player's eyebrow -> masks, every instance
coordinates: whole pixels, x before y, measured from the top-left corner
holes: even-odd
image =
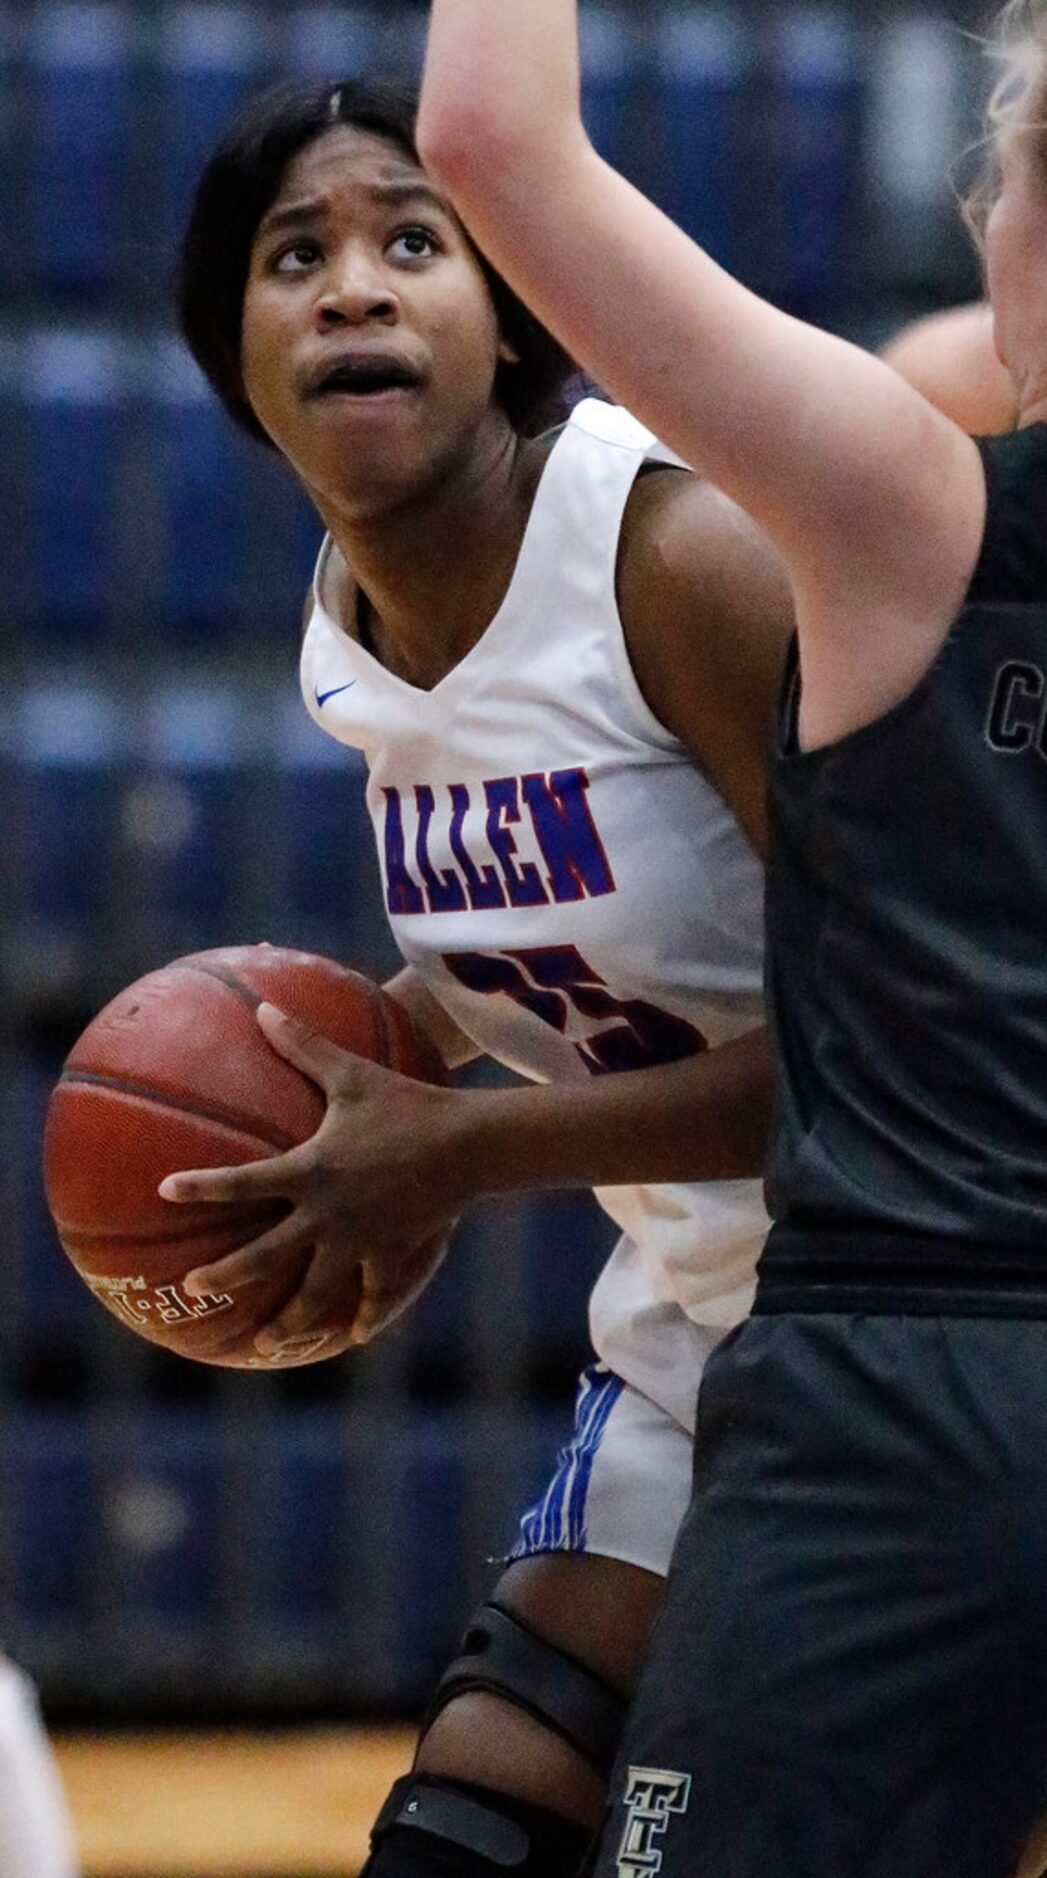
[[[384,206],[400,207],[416,202],[445,217],[450,216],[451,210],[445,198],[423,179],[391,181],[367,184],[364,193],[374,201]],[[295,201],[273,209],[263,219],[257,232],[260,239],[272,234],[321,222],[330,216],[330,205],[324,198],[310,198]]]
[[[329,215],[328,205],[322,199],[303,199],[272,210],[262,219],[258,229],[258,236],[263,237],[273,233],[322,221]]]
[[[444,196],[434,187],[422,178],[399,181],[392,180],[367,186],[367,193],[375,199],[392,206],[402,206],[414,200],[445,216],[451,213],[449,204]]]

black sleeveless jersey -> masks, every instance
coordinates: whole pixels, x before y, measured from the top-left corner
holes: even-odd
[[[814,753],[798,753],[796,660],[786,692],[772,777],[773,843],[768,885],[769,995],[779,1060],[778,1117],[768,1176],[768,1201],[776,1222],[761,1269],[770,1276],[803,1246],[796,1270],[820,1259],[905,1265],[931,1248],[934,1271],[1010,1272],[1047,1285],[1047,425],[981,444],[989,493],[984,545],[962,609],[929,671],[907,698],[875,722]]]

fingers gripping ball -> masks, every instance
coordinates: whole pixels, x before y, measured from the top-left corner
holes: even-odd
[[[398,1004],[367,978],[320,956],[263,945],[225,948],[188,956],[138,980],[107,1005],[77,1040],[51,1098],[45,1133],[45,1179],[48,1202],[65,1252],[100,1301],[140,1336],[199,1361],[232,1367],[269,1367],[253,1346],[254,1333],[278,1311],[297,1286],[310,1251],[296,1271],[246,1286],[235,1294],[190,1300],[179,1282],[193,1268],[226,1256],[272,1226],[287,1211],[282,1202],[232,1207],[204,1203],[173,1208],[157,1195],[158,1183],[173,1171],[254,1162],[291,1149],[316,1133],[326,1109],[323,1092],[269,1046],[254,1017],[260,1001],[273,1002],[343,1048],[419,1080],[441,1081],[440,1060]],[[346,1291],[344,1332],[294,1355],[297,1364],[341,1353],[348,1345],[360,1294],[358,1269]]]

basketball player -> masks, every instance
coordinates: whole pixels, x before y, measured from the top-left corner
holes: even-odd
[[[599,1814],[606,1771],[690,1483],[692,1400],[708,1342],[743,1308],[751,1284],[754,1191],[719,1181],[708,1187],[625,1192],[622,1183],[755,1168],[763,1150],[761,1070],[740,1057],[741,1075],[716,1085],[708,1073],[731,1062],[730,1047],[624,1077],[588,1076],[592,1049],[656,1056],[662,1000],[721,1036],[755,1022],[757,924],[750,854],[725,811],[761,843],[763,721],[776,683],[786,597],[762,546],[729,506],[677,470],[632,421],[606,407],[586,405],[559,437],[529,441],[539,399],[558,389],[568,364],[469,251],[447,206],[417,171],[409,109],[349,87],[264,102],[205,179],[187,246],[183,312],[190,343],[233,415],[257,435],[262,417],[332,529],[311,600],[303,664],[306,700],[320,723],[370,758],[371,796],[391,915],[406,954],[418,962],[393,985],[453,1066],[486,1047],[530,1075],[553,1078],[550,1087],[450,1097],[373,1072],[285,1020],[262,1016],[271,1039],[333,1098],[323,1140],[306,1160],[246,1174],[299,1201],[295,1222],[219,1271],[223,1286],[285,1256],[296,1271],[321,1218],[324,1245],[349,1241],[356,1256],[387,1220],[394,1246],[443,1225],[473,1192],[570,1180],[614,1184],[604,1200],[628,1233],[593,1299],[594,1338],[610,1366],[582,1379],[576,1440],[547,1494],[522,1525],[517,1557],[473,1631],[474,1648],[444,1680],[414,1778],[398,1790],[379,1823],[373,1873],[499,1870],[506,1843],[529,1841],[520,1869],[571,1871]],[[585,770],[612,890],[583,842],[581,877],[559,903],[511,904],[507,856],[515,874],[545,858],[538,832],[474,852],[476,817],[438,824],[437,800],[483,789],[509,765],[536,779],[594,751]],[[345,1257],[315,1258],[291,1307],[260,1341],[278,1357],[297,1338],[312,1344],[345,1281]],[[366,387],[351,354],[426,360],[439,393],[420,398],[418,419]],[[345,385],[332,408],[310,409],[316,358],[340,358]],[[233,1198],[241,1176],[186,1177],[164,1191]],[[501,903],[434,906],[440,890],[476,900],[476,881],[501,871]],[[732,625],[753,645],[721,672],[716,648]],[[688,922],[682,947],[706,947],[683,966],[666,955],[674,921]],[[468,334],[451,401],[447,323]],[[597,944],[608,984],[569,975]],[[644,649],[658,627],[672,656],[648,669]],[[658,853],[629,879],[660,815]]]
[[[575,1440],[542,1501],[523,1518],[513,1560],[439,1692],[414,1773],[398,1787],[378,1825],[370,1873],[574,1872],[602,1812],[606,1776],[689,1491],[694,1397],[706,1352],[748,1308],[765,1221],[757,1179],[765,1151],[768,1080],[761,1001],[763,759],[792,611],[777,561],[735,508],[676,465],[629,416],[590,400],[561,428],[533,437],[573,369],[473,252],[447,202],[420,169],[413,147],[413,104],[348,85],[263,99],[204,175],[185,249],[182,320],[193,351],[235,418],[282,449],[328,524],[301,657],[305,700],[321,727],[369,757],[369,788],[389,915],[410,969],[392,985],[453,1065],[484,1049],[535,1081],[533,1087],[480,1092],[427,1089],[381,1073],[364,1088],[353,1060],[269,1017],[269,1036],[329,1089],[327,1132],[291,1166],[296,1213],[223,1272],[234,1284],[279,1258],[297,1273],[323,1210],[323,1240],[301,1290],[259,1346],[275,1358],[314,1327],[362,1250],[417,1245],[483,1190],[594,1182],[624,1232],[591,1307],[598,1364],[581,1380]],[[165,1193],[231,1197],[244,1170],[165,1183]],[[283,1157],[252,1177],[284,1191],[290,1164]],[[369,1329],[388,1306],[371,1296]]]
[[[1017,430],[979,445],[876,360],[773,309],[733,281],[592,152],[580,121],[576,5],[566,0],[435,0],[420,127],[422,152],[491,258],[586,366],[756,517],[783,553],[797,598],[798,660],[787,687],[773,766],[774,844],[769,889],[769,979],[780,1072],[768,1188],[774,1218],[752,1317],[720,1345],[703,1372],[695,1497],[675,1552],[667,1600],[628,1723],[596,1870],[762,1878],[1006,1878],[1047,1795],[1047,974],[1047,731],[1047,4],[1030,0],[1006,8],[986,254],[996,347],[1015,384]]]

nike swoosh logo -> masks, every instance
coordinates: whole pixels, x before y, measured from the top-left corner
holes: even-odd
[[[322,694],[318,691],[314,691],[317,707],[321,709],[328,700],[352,688],[359,681],[350,681],[350,682],[327,691]]]

